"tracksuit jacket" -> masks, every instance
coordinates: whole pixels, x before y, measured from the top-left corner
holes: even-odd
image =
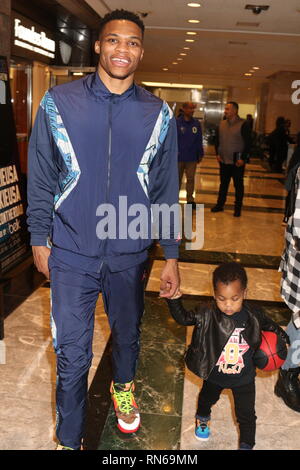
[[[129,209],[132,204],[142,204],[147,208],[149,227],[151,226],[151,204],[167,204],[171,206],[178,201],[177,136],[176,122],[167,104],[134,83],[123,95],[112,94],[105,86],[96,72],[82,79],[50,89],[45,95],[39,108],[29,145],[28,192],[28,224],[31,235],[31,245],[47,246],[47,239],[51,240],[53,255],[69,265],[94,272],[99,272],[104,261],[112,272],[124,270],[143,262],[147,257],[147,249],[152,242],[150,228],[148,235],[137,239],[126,238],[124,223],[118,219],[119,196],[127,196],[126,204]],[[96,233],[97,224],[108,214],[99,207],[102,203],[116,207],[117,223],[116,238],[99,239]],[[178,234],[174,232],[174,225],[171,218],[169,239],[162,239],[162,230],[158,235],[166,258],[178,258]],[[122,202],[120,211],[124,219],[126,208]],[[128,218],[128,224],[138,216],[134,212]]]

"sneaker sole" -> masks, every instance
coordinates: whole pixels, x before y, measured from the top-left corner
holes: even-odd
[[[210,436],[206,438],[201,438],[197,436],[194,434],[195,438],[200,441],[208,441],[210,438]]]
[[[137,432],[140,427],[140,422],[139,424],[135,429],[131,430],[126,429],[122,428],[122,426],[118,423],[117,422],[117,426],[120,431],[125,434],[129,434]]]

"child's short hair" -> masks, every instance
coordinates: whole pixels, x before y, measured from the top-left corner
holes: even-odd
[[[226,285],[237,280],[239,280],[243,289],[247,289],[247,281],[248,283],[247,275],[245,270],[239,263],[235,262],[228,262],[222,264],[215,269],[213,273],[213,286],[215,291],[218,281]]]

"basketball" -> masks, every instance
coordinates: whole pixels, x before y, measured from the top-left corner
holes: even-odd
[[[262,331],[262,340],[261,344],[254,354],[253,358],[255,366],[260,369],[264,371],[273,371],[280,368],[283,364],[287,356],[287,347],[285,341],[278,335],[274,332],[266,331]]]

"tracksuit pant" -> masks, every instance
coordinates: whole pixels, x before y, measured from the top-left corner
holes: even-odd
[[[195,185],[195,178],[197,166],[197,161],[186,162],[180,161],[178,162],[179,174],[179,184],[181,188],[181,184],[183,176],[185,170],[187,182],[186,183],[187,203],[191,203],[195,201],[193,196]]]
[[[54,346],[57,358],[57,385],[56,389],[57,423],[56,433],[60,444],[79,450],[84,431],[87,396],[87,379],[93,356],[92,350],[95,305],[101,291],[111,330],[112,338],[113,381],[119,383],[127,383],[134,379],[139,349],[140,324],[144,309],[144,283],[146,262],[121,272],[110,272],[107,265],[103,265],[100,273],[85,272],[65,264],[50,255],[49,263],[51,286],[51,301],[52,305],[51,324]]]
[[[235,209],[241,210],[242,206],[243,199],[244,193],[244,183],[243,179],[244,177],[245,165],[239,167],[235,166],[237,165],[220,163],[220,184],[217,205],[223,207],[226,201],[228,190],[230,183],[232,177],[233,179],[235,190]]]

